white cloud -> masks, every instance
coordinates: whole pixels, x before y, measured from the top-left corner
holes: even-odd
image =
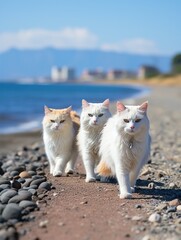
[[[101,47],[102,50],[108,51],[125,52],[133,53],[146,54],[155,54],[159,52],[156,46],[155,42],[151,41],[151,40],[140,38],[136,38],[134,39],[130,39],[124,40],[118,43],[110,44],[103,44]]]
[[[95,48],[107,51],[126,52],[144,54],[154,54],[158,52],[156,45],[153,41],[146,39],[139,38],[131,39],[124,40],[117,43],[99,43],[98,38],[96,35],[85,28],[63,28],[65,29],[55,31],[43,29],[34,29],[24,30],[16,32],[6,32],[0,33],[0,52],[6,51],[11,48],[26,49],[38,49],[47,47],[62,48],[88,49],[95,49]]]
[[[91,48],[95,48],[97,43],[97,37],[92,33],[86,29],[84,28],[65,28],[65,29],[57,31],[52,31],[41,29],[34,29],[24,30],[16,32],[8,32],[0,33],[0,52],[5,51],[11,48],[25,49],[37,49],[46,47],[65,48],[86,48],[90,49]]]

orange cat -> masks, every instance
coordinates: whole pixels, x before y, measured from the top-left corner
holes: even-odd
[[[63,109],[55,109],[49,108],[45,105],[45,115],[42,123],[43,125],[43,138],[45,147],[45,151],[49,161],[50,167],[50,173],[54,176],[61,176],[65,170],[66,173],[73,173],[74,169],[75,162],[78,154],[76,143],[76,137],[80,124],[79,115],[70,107]]]

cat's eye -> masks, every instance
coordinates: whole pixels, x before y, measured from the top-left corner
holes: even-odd
[[[99,114],[98,117],[102,117],[103,115],[104,114]]]
[[[137,123],[141,121],[141,119],[136,119],[135,122]]]
[[[49,120],[53,123],[55,123],[55,120]]]
[[[125,124],[126,123],[129,123],[129,120],[128,119],[124,119]]]
[[[61,120],[60,123],[66,122],[65,121],[65,120]]]
[[[88,114],[89,117],[93,117],[93,114]]]

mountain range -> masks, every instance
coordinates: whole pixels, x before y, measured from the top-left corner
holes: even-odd
[[[52,48],[43,48],[45,49],[31,50],[27,50],[11,49],[5,52],[0,53],[0,79],[9,79],[26,78],[49,77],[53,66],[61,67],[62,66],[66,66],[75,68],[77,77],[79,77],[83,70],[87,69],[92,70],[100,68],[101,69],[107,71],[111,69],[118,69],[132,71],[137,71],[141,65],[149,65],[157,67],[160,71],[165,73],[170,71],[171,60],[171,56],[164,56],[144,55],[125,53],[109,52],[98,50],[57,49]]]

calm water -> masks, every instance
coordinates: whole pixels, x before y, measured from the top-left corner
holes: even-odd
[[[83,98],[90,102],[101,102],[108,98],[112,101],[123,99],[131,97],[135,97],[147,90],[141,87],[106,85],[80,84],[61,83],[63,84],[29,84],[7,83],[0,83],[0,133],[2,134],[26,131],[33,130],[41,128],[41,123],[43,116],[44,112],[44,105],[54,108],[63,108],[67,107],[71,105],[74,109],[80,111],[81,105],[81,101]]]

